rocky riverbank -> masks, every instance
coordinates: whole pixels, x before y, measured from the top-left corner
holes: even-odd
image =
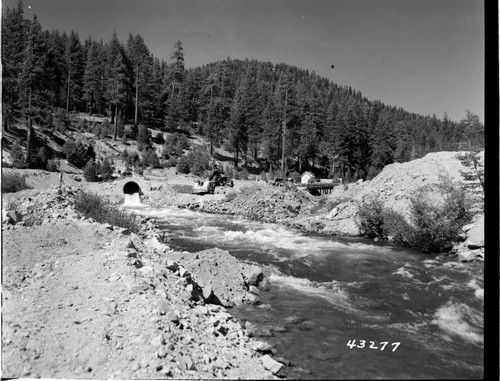
[[[266,281],[260,268],[239,262],[225,252],[217,250],[192,255],[171,250],[152,219],[142,219],[140,234],[134,234],[126,229],[100,224],[79,215],[73,208],[76,190],[70,187],[61,192],[54,188],[38,191],[29,190],[7,195],[2,216],[3,242],[2,377],[88,378],[148,379],[153,378],[218,378],[269,379],[283,376],[283,365],[272,358],[272,348],[250,336],[246,328],[232,317],[230,307],[243,303],[256,303],[256,292]]]
[[[233,193],[221,200],[204,201],[199,207],[200,211],[211,213],[237,215],[242,215],[248,218],[268,222],[283,222],[296,217],[302,213],[307,213],[307,209],[311,206],[311,195],[294,189],[290,190],[278,187],[270,186],[261,182],[256,184],[242,189],[237,193]]]
[[[410,197],[423,187],[427,190],[429,197],[438,201],[441,197],[440,184],[444,179],[465,188],[472,205],[473,222],[463,227],[463,241],[455,246],[449,254],[456,255],[459,261],[484,260],[484,193],[477,178],[473,176],[472,169],[463,165],[456,152],[431,153],[420,159],[405,163],[397,163],[386,166],[380,174],[370,181],[359,181],[355,183],[337,186],[331,194],[315,197],[305,192],[294,189],[290,190],[259,184],[242,190],[235,195],[221,199],[208,201],[201,204],[189,204],[189,207],[199,208],[203,212],[240,215],[257,220],[281,223],[307,233],[357,237],[361,235],[358,206],[365,201],[377,198],[381,200],[384,206],[401,214],[408,220],[410,219]],[[484,167],[484,153],[480,153],[479,165]]]
[[[73,208],[75,197],[79,189],[96,193],[116,204],[123,203],[123,184],[129,181],[139,181],[146,203],[194,208],[211,213],[234,214],[268,222],[282,223],[307,232],[358,236],[357,203],[375,196],[380,197],[386,206],[405,214],[408,210],[410,195],[424,184],[433,190],[443,174],[466,187],[473,202],[474,220],[464,228],[463,240],[452,252],[460,262],[480,260],[484,257],[484,198],[477,180],[464,180],[463,172],[469,171],[452,152],[440,152],[408,163],[388,165],[374,180],[336,187],[333,194],[317,197],[302,191],[274,187],[261,182],[235,181],[235,188],[219,188],[214,195],[193,195],[186,190],[193,178],[170,177],[165,179],[129,178],[109,183],[86,183],[78,172],[64,175],[64,191],[57,190],[58,173],[26,169],[27,181],[33,188],[10,194],[3,194],[2,222],[3,240],[2,373],[4,377],[85,378],[279,378],[287,374],[284,365],[272,358],[272,348],[252,337],[256,328],[235,320],[231,315],[231,307],[246,303],[259,305],[259,288],[265,288],[267,281],[261,269],[239,262],[227,253],[216,249],[198,253],[176,252],[168,248],[168,237],[164,237],[152,219],[142,219],[140,234],[83,218]]]

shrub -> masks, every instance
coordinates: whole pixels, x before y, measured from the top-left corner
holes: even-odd
[[[58,108],[56,112],[55,118],[53,118],[53,123],[55,127],[55,129],[61,132],[62,133],[66,132],[71,123],[69,118],[64,109],[62,108]]]
[[[138,155],[137,151],[133,151],[132,153],[127,153],[127,157],[124,159],[126,168],[129,169],[135,167],[140,160],[139,153]]]
[[[95,153],[93,147],[90,145],[86,147],[81,141],[75,142],[71,140],[67,140],[63,147],[63,152],[66,156],[67,161],[74,165],[78,168],[83,168],[90,159],[93,158],[95,159]]]
[[[126,161],[129,155],[128,151],[126,150],[128,149],[124,149],[121,153],[121,159],[124,161]]]
[[[99,137],[101,134],[101,126],[99,124],[95,124],[93,128],[92,129],[92,133],[97,137]]]
[[[190,169],[190,171],[196,175],[200,176],[209,166],[210,157],[207,153],[200,150],[193,150],[188,153],[187,158],[188,165]]]
[[[179,159],[176,166],[178,172],[182,173],[183,174],[188,174],[190,171],[189,163],[187,157],[184,155],[182,155]]]
[[[384,209],[383,204],[381,200],[377,198],[365,201],[358,205],[359,215],[359,222],[360,228],[362,235],[366,236],[370,238],[386,238],[387,234],[384,228],[384,217],[383,213]]]
[[[105,132],[107,134],[110,128],[110,121],[108,119],[104,119],[104,120],[101,126],[101,130],[102,128]]]
[[[162,133],[160,132],[158,132],[154,138],[155,139],[153,139],[155,143],[160,144],[164,144],[165,142],[165,140]]]
[[[294,171],[295,172],[290,173],[289,178],[291,178],[293,182],[300,182],[301,178],[301,176],[298,172]]]
[[[101,128],[99,137],[102,141],[103,140],[107,137],[108,133],[108,130],[104,128]]]
[[[10,193],[17,192],[21,190],[30,188],[26,183],[26,176],[16,172],[6,173],[2,172],[2,177],[1,175],[2,180],[1,189],[2,193]]]
[[[359,224],[363,235],[373,238],[377,237],[388,238],[399,244],[429,253],[436,253],[445,252],[451,249],[454,243],[460,241],[461,228],[471,220],[472,216],[470,212],[470,202],[463,189],[453,184],[449,178],[441,178],[438,188],[441,192],[442,201],[433,201],[426,187],[419,189],[410,199],[410,222],[406,221],[404,217],[395,211],[384,208],[379,200],[375,199],[364,203],[359,206]]]
[[[78,131],[83,132],[87,130],[87,123],[85,119],[80,119],[77,124],[77,129]]]
[[[183,155],[185,149],[189,149],[189,143],[188,139],[185,135],[178,133],[174,133],[169,136],[165,141],[164,146],[164,150],[165,154],[171,155],[175,155],[179,156]]]
[[[149,129],[145,126],[141,125],[138,130],[137,139],[137,143],[139,151],[141,151],[144,149],[148,149],[152,148],[151,137],[151,133]]]
[[[177,166],[178,159],[174,157],[170,157],[165,163],[165,166],[166,168],[175,167]]]
[[[145,166],[150,166],[154,168],[160,168],[160,164],[159,159],[156,153],[156,150],[152,149],[147,149],[143,154],[143,158],[142,160]]]
[[[46,169],[51,172],[57,172],[59,169],[59,160],[55,159],[49,159],[47,162]]]
[[[106,223],[125,228],[137,233],[139,229],[133,216],[125,212],[120,210],[106,202],[97,194],[81,192],[78,195],[74,206],[76,211],[83,214],[86,218],[91,218],[100,223]]]
[[[239,173],[239,178],[243,180],[248,180],[249,178],[249,173],[247,169],[245,168],[243,168]]]
[[[411,197],[411,221],[415,229],[413,246],[425,252],[436,253],[447,251],[452,247],[453,243],[459,241],[459,237],[462,231],[461,227],[470,222],[472,215],[469,211],[470,209],[470,203],[466,196],[464,191],[458,187],[442,184],[445,188],[441,188],[443,192],[443,201],[439,203],[431,201],[426,191],[421,190]]]
[[[121,137],[126,136],[124,124],[124,120],[120,119],[119,118],[117,125],[117,137],[123,138]],[[114,130],[113,133],[114,135]]]
[[[83,173],[85,180],[89,182],[95,182],[97,181],[96,170],[96,165],[94,159],[90,159],[84,168]]]
[[[161,158],[167,160],[171,157],[169,152],[167,148],[164,146],[162,151],[161,154]]]
[[[36,154],[32,154],[31,157],[31,162],[30,167],[35,168],[41,169],[45,169],[47,165],[47,163],[51,156],[51,152],[45,147],[41,147]]]
[[[136,124],[132,125],[132,126],[128,135],[129,138],[133,140],[136,140],[138,135],[138,126]]]
[[[97,172],[101,177],[103,181],[107,181],[112,179],[112,177],[114,170],[113,163],[106,157],[105,157],[98,167]]]
[[[21,145],[17,142],[16,142],[12,145],[10,154],[12,162],[12,167],[17,168],[26,168],[27,166],[25,162],[25,156],[22,151]]]

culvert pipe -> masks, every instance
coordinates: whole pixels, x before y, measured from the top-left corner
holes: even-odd
[[[142,204],[141,197],[139,196],[143,195],[141,188],[137,182],[133,181],[127,181],[123,186],[123,193],[125,198],[124,203],[126,205],[140,205]]]

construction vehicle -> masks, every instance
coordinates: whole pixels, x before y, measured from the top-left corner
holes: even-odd
[[[204,194],[208,193],[213,194],[216,186],[228,186],[233,187],[234,185],[233,180],[229,177],[222,174],[216,164],[214,164],[208,178],[208,180],[202,179],[195,181],[193,188],[193,192],[191,193],[198,194]]]
[[[233,187],[234,185],[233,181],[230,177],[223,175],[218,168],[219,167],[215,165],[209,177],[209,180],[213,181],[216,187],[217,186],[228,186]]]
[[[204,194],[208,193],[213,194],[215,189],[215,185],[214,181],[208,180],[197,180],[193,186],[193,194]]]

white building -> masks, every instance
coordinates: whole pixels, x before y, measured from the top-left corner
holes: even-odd
[[[308,171],[307,171],[303,173],[301,177],[301,183],[303,184],[307,184],[310,179],[315,179],[315,175]]]

